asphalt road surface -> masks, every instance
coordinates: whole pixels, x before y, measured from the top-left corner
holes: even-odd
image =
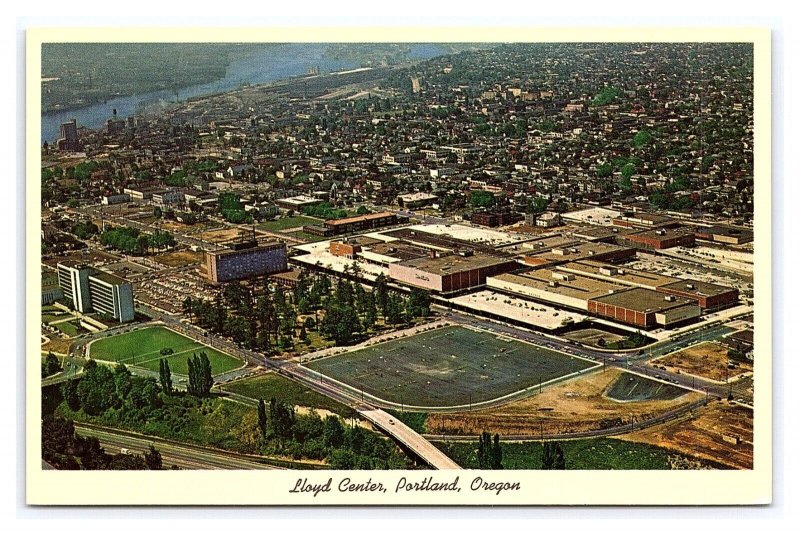
[[[172,441],[165,441],[156,437],[130,434],[123,431],[105,428],[90,427],[76,422],[75,427],[79,435],[96,437],[109,454],[119,454],[124,447],[133,453],[143,455],[149,448],[151,444],[161,453],[164,468],[168,468],[175,465],[182,469],[201,469],[205,470],[220,469],[234,470],[271,469],[280,469],[278,467],[259,462],[235,454]]]

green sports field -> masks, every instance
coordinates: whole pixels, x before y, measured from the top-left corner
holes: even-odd
[[[213,374],[220,374],[240,367],[244,364],[238,359],[209,347],[163,327],[151,327],[97,340],[91,344],[89,354],[92,359],[118,362],[158,371],[160,359],[166,358],[173,373],[188,374],[187,358],[201,351],[205,351],[211,364]],[[165,347],[173,350],[172,355],[164,356],[159,353]]]
[[[492,400],[514,392],[576,372],[597,366],[596,363],[522,342],[497,336],[491,333],[459,327],[447,327],[383,343],[353,352],[325,358],[311,362],[307,367],[386,401],[421,407],[447,407]]]

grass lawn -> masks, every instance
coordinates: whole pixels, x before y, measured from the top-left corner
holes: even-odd
[[[118,362],[158,371],[160,358],[167,358],[172,373],[188,374],[187,359],[194,353],[205,351],[210,361],[213,374],[219,374],[241,367],[243,363],[238,359],[209,347],[163,327],[151,327],[97,340],[90,345],[90,356],[95,359]],[[159,353],[164,348],[171,348],[174,352],[168,356],[164,356]]]
[[[566,441],[561,442],[567,469],[576,470],[666,470],[670,469],[668,457],[677,453],[661,447],[609,438]],[[542,447],[541,442],[503,443],[501,438],[504,469],[541,469]],[[474,469],[479,468],[476,454],[478,447],[477,443],[451,443],[433,442],[463,468]]]
[[[421,434],[428,433],[427,424],[428,413],[420,412],[412,412],[389,409],[386,411],[391,414],[415,431]]]
[[[296,405],[324,409],[344,417],[354,416],[354,411],[345,405],[307,388],[301,384],[273,373],[266,374],[237,381],[222,386],[223,390],[254,399],[263,399],[268,402],[274,396],[278,401],[283,401]]]
[[[379,344],[353,352],[320,359],[309,363],[308,367],[384,400],[405,404],[411,411],[421,407],[448,407],[490,400],[576,372],[597,366],[596,363],[508,338],[499,337],[489,332],[477,331],[461,327],[446,327]]]
[[[53,312],[44,312],[41,314],[41,318],[42,323],[48,324],[52,322],[57,320],[66,319],[70,317],[70,315],[64,312],[59,313]]]
[[[316,225],[321,224],[323,220],[306,216],[293,216],[271,221],[267,221],[257,224],[258,228],[269,231],[280,231],[291,228],[301,227],[305,225]]]
[[[70,322],[63,322],[55,325],[54,326],[63,333],[70,337],[76,337],[79,333],[79,327],[74,324]]]

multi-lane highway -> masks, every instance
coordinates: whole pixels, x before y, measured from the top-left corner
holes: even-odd
[[[161,454],[164,468],[169,468],[174,465],[183,469],[225,469],[229,470],[274,469],[280,469],[255,456],[247,456],[220,450],[193,445],[146,435],[141,435],[120,430],[87,424],[75,423],[76,433],[82,436],[96,437],[108,453],[119,454],[123,449],[133,453],[143,455],[152,444]]]

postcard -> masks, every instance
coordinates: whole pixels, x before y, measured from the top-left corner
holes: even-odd
[[[772,501],[771,413],[770,34],[767,28],[624,28],[32,28],[27,31],[27,392],[27,502],[38,505],[331,505],[764,504]]]

